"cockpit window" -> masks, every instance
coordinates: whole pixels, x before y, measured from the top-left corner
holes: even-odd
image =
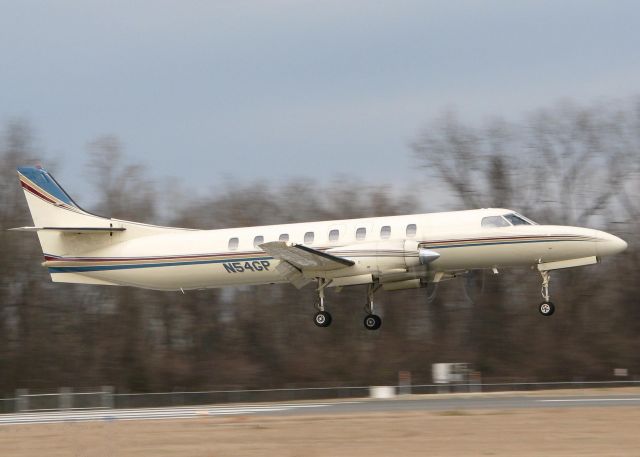
[[[506,220],[501,216],[487,216],[489,217],[484,217],[481,222],[481,226],[484,227],[503,227],[510,226],[509,222]]]
[[[517,213],[508,213],[501,216],[492,216],[484,217],[481,221],[481,227],[503,227],[521,225],[536,225],[536,223],[525,217]]]
[[[518,215],[512,213],[502,216],[506,219],[513,225],[531,225],[531,223]]]

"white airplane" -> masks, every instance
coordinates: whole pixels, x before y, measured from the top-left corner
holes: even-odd
[[[13,229],[37,232],[44,255],[44,264],[54,282],[131,286],[159,290],[183,290],[259,284],[290,283],[299,288],[315,281],[318,298],[314,323],[321,328],[329,326],[332,319],[325,307],[326,288],[360,285],[368,285],[364,326],[372,331],[380,327],[382,319],[374,313],[373,295],[380,289],[389,291],[423,287],[430,283],[438,283],[476,269],[490,269],[496,274],[501,267],[532,267],[542,276],[542,301],[538,311],[545,316],[553,315],[555,307],[550,300],[549,283],[551,270],[595,264],[603,256],[616,254],[626,249],[627,243],[614,235],[593,229],[567,226],[539,225],[514,211],[506,209],[480,209],[463,211],[210,230],[199,230],[157,226],[97,216],[81,209],[47,171],[39,167],[20,167],[18,173],[35,226]]]

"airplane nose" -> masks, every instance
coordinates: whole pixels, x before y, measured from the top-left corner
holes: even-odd
[[[618,237],[608,233],[600,231],[596,231],[596,250],[598,256],[604,256],[617,254],[624,251],[628,245],[625,241]]]

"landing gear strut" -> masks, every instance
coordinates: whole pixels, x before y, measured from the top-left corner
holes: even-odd
[[[542,278],[542,284],[541,293],[544,300],[539,306],[539,312],[544,316],[550,316],[554,313],[555,309],[555,305],[550,301],[549,284],[550,280],[550,273],[547,271],[540,271]]]
[[[371,330],[375,330],[379,329],[382,323],[381,318],[377,315],[373,313],[374,309],[373,300],[373,296],[376,291],[380,288],[380,285],[373,284],[369,284],[367,294],[367,302],[365,306],[365,310],[367,314],[364,320],[364,325],[366,329]]]
[[[318,303],[315,305],[318,311],[314,316],[314,322],[316,326],[321,327],[327,327],[331,324],[332,320],[332,316],[329,312],[325,311],[324,300],[324,295],[325,289],[331,281],[327,281],[326,279],[322,278],[318,278],[318,286],[317,290],[318,294]]]
[[[330,313],[325,310],[324,297],[325,299],[325,288],[331,284],[332,280],[328,280],[324,278],[317,278],[318,287],[317,285],[318,300],[315,306],[317,310],[316,314],[314,316],[314,324],[319,327],[328,327],[332,321],[332,317]],[[365,306],[366,315],[363,322],[366,329],[371,330],[376,330],[381,327],[382,321],[380,317],[374,313],[373,297],[376,291],[380,289],[380,284],[368,284],[367,297],[367,302]]]

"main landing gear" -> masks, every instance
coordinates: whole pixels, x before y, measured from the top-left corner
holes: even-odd
[[[314,324],[319,327],[328,327],[332,321],[332,316],[325,308],[324,300],[326,287],[332,282],[323,278],[317,278],[318,285],[317,289],[318,297],[318,301],[315,306],[318,312],[314,315]],[[366,315],[363,322],[366,329],[371,330],[376,330],[381,327],[382,321],[378,315],[374,314],[373,295],[381,286],[378,284],[369,284],[367,294],[367,302],[365,306]]]
[[[331,324],[332,320],[332,317],[330,313],[325,311],[320,311],[315,314],[314,319],[314,323],[319,327],[327,327]]]
[[[379,329],[382,323],[381,318],[377,315],[373,313],[374,309],[373,298],[374,293],[382,286],[369,283],[367,293],[367,302],[365,306],[366,315],[363,322],[366,329],[371,330],[375,330]]]
[[[325,289],[329,284],[330,282],[323,278],[318,278],[318,286],[317,290],[318,294],[318,303],[315,305],[318,311],[314,316],[314,322],[316,326],[321,327],[327,327],[331,324],[332,320],[332,316],[329,312],[325,311],[324,301]]]
[[[555,306],[550,300],[549,286],[550,278],[550,273],[547,271],[540,271],[542,278],[542,284],[541,293],[544,300],[539,306],[539,312],[544,316],[550,316],[554,314],[555,310]]]

